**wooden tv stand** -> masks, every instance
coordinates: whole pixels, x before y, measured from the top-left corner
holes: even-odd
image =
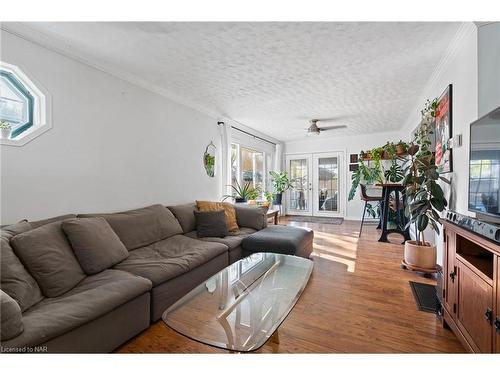
[[[444,315],[443,324],[452,330],[467,350],[477,353],[500,353],[500,246],[474,233],[468,231],[448,221],[443,221],[444,229],[444,245],[443,286],[442,295]]]

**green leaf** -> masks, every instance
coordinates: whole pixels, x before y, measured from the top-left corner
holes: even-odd
[[[417,218],[417,229],[421,232],[423,232],[426,228],[428,224],[429,221],[427,216],[426,215],[422,215]]]

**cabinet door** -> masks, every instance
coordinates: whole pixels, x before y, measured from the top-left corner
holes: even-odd
[[[446,230],[444,236],[445,236],[444,251],[444,276],[443,274],[444,282],[444,289],[443,298],[444,304],[450,314],[455,317],[456,313],[457,287],[456,287],[458,283],[457,272],[455,257],[455,239],[456,237],[454,232]]]
[[[494,335],[496,344],[495,349],[496,347],[496,353],[500,353],[500,257],[496,255],[497,265],[495,273],[496,271],[496,317],[494,331]]]
[[[458,274],[458,311],[457,313],[459,325],[463,327],[468,334],[469,338],[481,353],[491,353],[492,349],[492,323],[486,317],[486,311],[493,308],[493,290],[492,286],[482,279],[466,266],[457,260]]]

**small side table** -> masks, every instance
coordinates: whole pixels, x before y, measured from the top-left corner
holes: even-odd
[[[382,232],[378,242],[389,242],[387,236],[391,233],[396,233],[400,234],[404,237],[404,241],[411,239],[408,228],[406,228],[406,218],[404,213],[405,205],[405,194],[404,192],[405,186],[400,184],[377,184],[376,186],[382,186],[382,194],[383,198],[381,210],[381,226]],[[395,208],[397,223],[397,227],[394,229],[388,229],[389,207],[390,196],[392,192],[394,192],[395,198]],[[400,194],[402,197],[402,206],[400,211]]]
[[[279,210],[277,209],[269,209],[266,214],[267,215],[267,219],[272,218],[275,225],[278,225],[279,223]]]

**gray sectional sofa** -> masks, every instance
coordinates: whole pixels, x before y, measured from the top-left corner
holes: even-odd
[[[238,233],[224,238],[197,238],[194,211],[196,207],[193,203],[169,207],[157,205],[120,213],[67,215],[35,222],[22,222],[1,228],[1,352],[109,352],[139,333],[160,318],[165,309],[197,285],[243,256],[241,243],[244,238],[268,226],[265,213],[257,208],[235,206],[240,229]],[[126,258],[99,272],[89,274],[83,271],[83,261],[72,253],[71,244],[61,227],[78,218],[92,218],[103,217],[126,248]]]
[[[196,286],[230,264],[253,252],[252,241],[248,242],[249,250],[245,251],[242,246],[243,241],[258,233],[276,238],[285,234],[278,230],[273,234],[272,227],[267,228],[267,219],[264,211],[256,207],[235,205],[239,231],[223,238],[197,238],[195,215],[196,203],[166,207],[158,205],[113,214],[71,214],[34,222],[25,221],[1,228],[0,288],[1,316],[1,352],[74,352],[110,352],[160,319],[164,310]],[[308,257],[312,249],[312,241],[300,241],[300,255]],[[287,252],[289,239],[283,238],[285,245],[277,250]],[[302,238],[312,239],[312,232],[303,231]],[[263,238],[256,236],[257,245]],[[289,247],[293,253],[297,247]]]

